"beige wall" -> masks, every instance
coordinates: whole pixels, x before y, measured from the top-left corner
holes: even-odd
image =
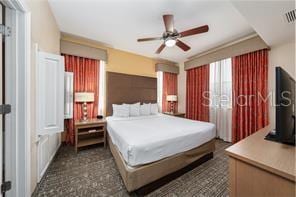
[[[121,73],[139,75],[141,76],[156,77],[155,66],[156,62],[151,58],[149,58],[142,56],[126,52],[119,50],[113,49],[109,49],[108,52],[108,62],[106,66],[106,71],[117,72]]]
[[[275,87],[275,68],[276,66],[280,66],[287,71],[290,75],[296,79],[295,62],[295,42],[291,42],[289,43],[288,43],[272,47],[270,51],[269,52],[269,60],[268,83],[268,88],[270,92],[274,92]],[[185,104],[186,98],[186,73],[184,70],[184,63],[180,63],[180,73],[178,76],[178,110],[181,112],[185,112],[186,102]],[[271,103],[269,109],[270,123],[272,126],[272,128],[275,128],[275,108]],[[275,97],[273,96],[271,102],[275,103]],[[275,95],[274,93],[272,94]]]
[[[32,72],[31,77],[32,77],[31,81],[32,87],[31,114],[31,127],[32,125],[31,137],[31,192],[33,192],[36,186],[37,182],[37,154],[35,118],[35,83],[36,85],[35,78],[35,49],[34,45],[37,43],[41,51],[57,54],[59,54],[60,50],[60,32],[54,17],[50,9],[48,2],[43,0],[28,0],[27,2],[29,6],[31,14],[31,33],[32,45],[31,68]]]
[[[268,81],[268,86],[269,92],[272,92],[273,94],[272,100],[273,104],[270,104],[269,111],[270,109],[270,123],[272,126],[272,128],[275,128],[275,98],[275,82],[276,84],[275,77],[275,67],[279,66],[283,68],[285,70],[295,79],[296,79],[295,66],[296,68],[295,61],[295,42],[290,42],[288,43],[271,47],[271,49],[269,53],[269,60]]]

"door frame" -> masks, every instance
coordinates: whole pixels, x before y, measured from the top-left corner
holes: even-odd
[[[24,0],[12,0],[14,1],[0,0],[6,7],[11,9],[6,9],[7,26],[11,27],[11,35],[5,38],[6,48],[5,61],[5,95],[6,103],[12,105],[12,113],[8,115],[5,120],[7,136],[5,136],[6,144],[6,152],[5,159],[7,163],[5,171],[6,179],[12,181],[12,189],[6,193],[6,196],[31,196],[31,143],[31,130],[30,119],[31,115],[30,111],[31,91],[31,66],[30,61],[31,39],[31,17],[28,5]]]

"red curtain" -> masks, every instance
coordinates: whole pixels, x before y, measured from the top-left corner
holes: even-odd
[[[178,85],[177,78],[177,74],[165,72],[163,72],[163,88],[162,105],[162,110],[163,112],[167,112],[171,110],[170,108],[170,104],[166,101],[166,96],[169,95],[177,95],[177,83]],[[176,111],[177,107],[177,103],[174,103],[174,108]]]
[[[257,51],[250,53],[238,56],[232,58],[233,102],[232,125],[232,138],[233,144],[257,131],[262,128],[268,125],[268,109],[267,90],[268,68],[268,53],[267,48],[263,50]]]
[[[90,59],[86,58],[69,55],[64,55],[65,61],[65,71],[72,72],[74,73],[74,100],[73,115],[73,119],[65,120],[65,125],[67,130],[66,137],[66,143],[74,144],[75,140],[74,123],[82,118],[82,103],[75,103],[75,92],[93,92],[96,100],[92,103],[88,103],[87,106],[88,118],[95,118],[98,113],[98,104],[99,82],[99,60]]]
[[[187,71],[186,93],[186,117],[190,119],[204,121],[209,121],[209,64],[191,69]]]

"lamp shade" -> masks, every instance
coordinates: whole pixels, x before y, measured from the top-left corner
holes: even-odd
[[[75,102],[94,102],[94,93],[90,92],[79,92],[75,93]]]
[[[177,101],[177,95],[167,95],[166,100],[172,102],[173,102]]]

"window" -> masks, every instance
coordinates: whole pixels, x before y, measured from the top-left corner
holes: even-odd
[[[162,109],[162,105],[163,89],[163,73],[162,71],[158,71],[157,74],[157,98],[158,106],[160,110]]]
[[[230,58],[219,61],[210,64],[210,121],[216,125],[217,132],[217,136],[225,141],[231,142],[231,135],[232,115],[232,111],[231,106],[232,108],[232,67],[231,58]]]
[[[104,110],[105,93],[105,78],[106,80],[105,74],[106,76],[105,69],[105,61],[100,61],[99,74],[99,91],[98,108],[98,114],[101,115],[103,114]]]
[[[211,105],[212,107],[216,107],[231,108],[232,98],[232,85],[231,58],[230,58],[219,61],[210,64],[210,91]]]

